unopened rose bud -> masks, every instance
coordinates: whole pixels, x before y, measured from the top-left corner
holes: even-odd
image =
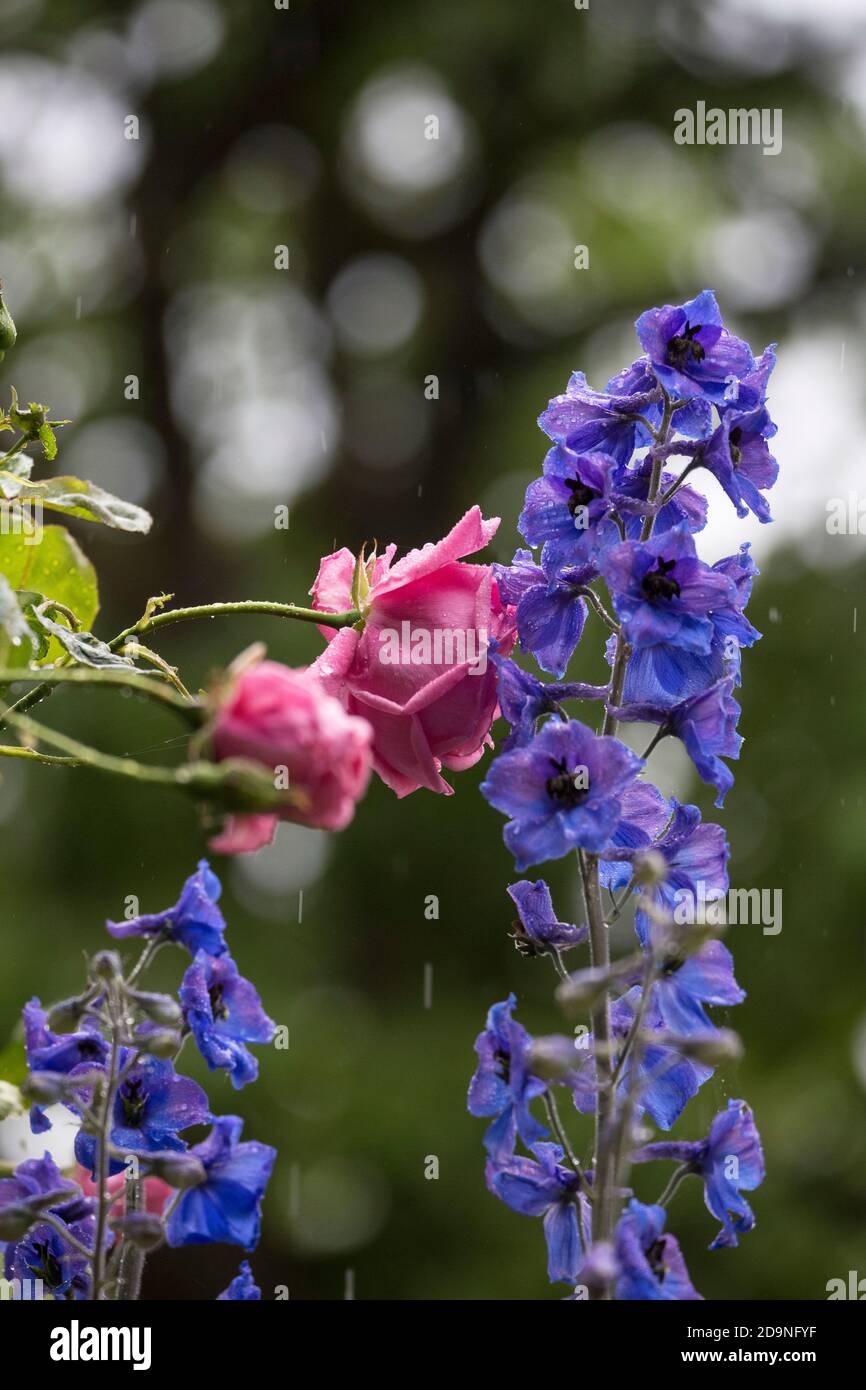
[[[158,1215],[149,1212],[139,1211],[125,1214],[110,1220],[109,1224],[112,1230],[128,1239],[144,1251],[152,1251],[162,1242],[164,1235],[163,1223]]]
[[[17,330],[11,315],[3,299],[2,293],[0,293],[0,360],[5,356],[5,351],[14,346],[17,338]]]

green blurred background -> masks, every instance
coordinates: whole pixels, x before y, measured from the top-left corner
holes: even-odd
[[[183,603],[250,597],[303,601],[322,553],[374,539],[411,546],[440,536],[472,502],[504,518],[495,555],[510,558],[522,493],[545,453],[534,418],[578,367],[598,386],[637,354],[631,323],[641,309],[715,287],[730,323],[758,349],[781,344],[771,397],[781,469],[771,529],[740,522],[716,491],[702,555],[712,561],[752,538],[762,571],[749,612],[765,638],[744,660],[743,758],[724,811],[735,886],[783,889],[783,932],[736,927],[730,941],[749,1001],[724,1019],[743,1033],[748,1055],[704,1087],[677,1132],[697,1138],[730,1095],[750,1100],[763,1134],[769,1176],[754,1200],[759,1225],[736,1252],[706,1253],[715,1228],[695,1189],[683,1188],[671,1211],[695,1283],[709,1298],[824,1298],[827,1279],[866,1269],[866,994],[864,990],[866,557],[860,535],[828,536],[826,507],[863,477],[863,247],[866,14],[853,0],[679,3],[463,0],[271,4],[265,0],[1,1],[0,18],[0,273],[20,334],[0,381],[76,422],[62,437],[60,464],[151,508],[157,523],[147,539],[72,526],[101,573],[103,637],[136,618],[149,595],[168,589]],[[234,955],[290,1038],[290,1051],[264,1054],[260,1082],[237,1096],[219,1074],[207,1079],[214,1109],[244,1114],[248,1133],[279,1148],[254,1270],[268,1297],[281,1285],[297,1298],[549,1298],[541,1226],[506,1210],[483,1187],[482,1125],[464,1112],[473,1041],[489,1005],[514,990],[531,1031],[558,1031],[549,965],[518,958],[509,941],[512,869],[498,818],[477,793],[484,760],[443,801],[422,791],[400,804],[377,782],[341,837],[284,827],[273,850],[219,869]],[[14,1073],[16,1015],[24,998],[72,993],[82,960],[131,893],[148,912],[169,905],[205,847],[194,809],[178,798],[80,773],[6,764],[0,785],[0,1035]],[[42,716],[103,747],[167,763],[185,753],[171,719],[141,702],[70,689],[56,694]],[[279,659],[301,665],[320,650],[317,631],[268,619],[231,619],[164,631],[158,649],[197,685],[256,639]],[[784,148],[675,146],[674,111],[697,103],[782,109]],[[221,1248],[161,1254],[149,1262],[145,1297],[213,1298],[237,1269],[238,1252]],[[713,809],[679,752],[661,745],[661,785]],[[577,911],[572,868],[558,863],[549,873],[561,917]],[[574,668],[580,679],[599,675],[600,635],[589,631]],[[647,1168],[635,1180],[644,1199],[656,1196],[662,1177]],[[572,1136],[585,1152],[588,1122],[572,1117]],[[170,983],[175,962],[161,956],[155,978]],[[278,505],[290,506],[290,530],[273,527]],[[589,247],[589,269],[574,269],[575,246]],[[429,894],[439,897],[439,921],[424,918]],[[426,967],[432,967],[432,1008],[423,1007]],[[277,246],[289,248],[289,270],[274,268]]]

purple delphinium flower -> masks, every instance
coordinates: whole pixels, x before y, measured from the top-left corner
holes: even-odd
[[[236,964],[227,953],[216,957],[200,950],[185,974],[179,990],[179,999],[198,1048],[211,1070],[227,1069],[236,1090],[257,1078],[258,1062],[245,1043],[269,1043],[276,1027],[263,1010],[259,996],[253,985],[239,974]]]
[[[620,1271],[615,1286],[616,1300],[629,1301],[657,1300],[668,1301],[701,1300],[701,1296],[692,1285],[678,1241],[673,1235],[664,1232],[666,1213],[663,1207],[646,1205],[633,1198],[618,1223],[615,1235],[615,1251]]]
[[[236,1244],[250,1251],[258,1243],[261,1221],[261,1204],[276,1158],[276,1149],[255,1141],[240,1141],[244,1121],[235,1116],[223,1116],[215,1119],[210,1135],[190,1151],[205,1167],[205,1180],[197,1186],[184,1190],[167,1215],[166,1238],[170,1247],[222,1242]]]
[[[652,783],[636,781],[620,796],[621,819],[610,839],[610,848],[604,852],[599,865],[599,873],[602,886],[614,891],[625,886],[632,877],[634,859],[653,844],[670,818],[670,810],[667,801]]]
[[[777,431],[765,407],[760,406],[747,413],[724,412],[721,422],[698,455],[700,464],[713,474],[733,504],[739,516],[744,518],[750,510],[763,524],[772,521],[769,505],[763,493],[774,485],[778,476],[778,463],[770,452],[767,442]]]
[[[545,1082],[530,1073],[529,1064],[532,1039],[524,1027],[511,1016],[517,999],[512,993],[507,1000],[494,1005],[489,1009],[485,1028],[477,1037],[474,1047],[480,1061],[469,1085],[467,1108],[474,1117],[493,1119],[484,1136],[484,1144],[492,1159],[500,1163],[512,1155],[518,1134],[527,1147],[546,1137],[547,1131],[531,1114],[530,1103],[546,1091]]]
[[[551,1282],[563,1281],[574,1284],[580,1267],[582,1252],[581,1230],[585,1241],[589,1239],[590,1220],[588,1203],[580,1190],[580,1179],[572,1168],[563,1166],[564,1152],[558,1144],[538,1143],[531,1147],[536,1159],[514,1156],[500,1163],[487,1160],[486,1179],[489,1190],[513,1210],[523,1215],[542,1217],[548,1252],[548,1277]]]
[[[22,1009],[27,1064],[31,1070],[68,1074],[83,1064],[100,1065],[106,1061],[109,1049],[106,1041],[100,1036],[95,1022],[87,1021],[79,1032],[68,1034],[55,1034],[48,1028],[47,1015],[38,998],[34,997]]]
[[[171,1062],[145,1055],[135,1062],[131,1049],[121,1049],[120,1060],[121,1082],[117,1089],[110,1140],[113,1146],[124,1154],[155,1152],[164,1150],[183,1151],[186,1145],[177,1135],[193,1125],[207,1122],[211,1117],[206,1094],[194,1080],[177,1074]],[[96,1136],[80,1130],[74,1143],[77,1161],[94,1176],[98,1157],[98,1141]],[[123,1161],[111,1158],[110,1173],[122,1171]]]
[[[513,748],[529,742],[535,734],[537,721],[544,715],[553,712],[562,713],[560,706],[565,700],[605,699],[609,688],[573,682],[544,683],[520,667],[512,660],[493,653],[492,658],[497,669],[497,689],[500,712],[512,727],[508,736],[500,745],[500,752],[506,752]]]
[[[721,758],[738,759],[743,740],[736,730],[741,710],[733,694],[733,677],[725,677],[701,692],[686,699],[671,708],[650,704],[631,704],[619,708],[616,715],[620,720],[659,723],[661,736],[672,735],[682,740],[702,780],[715,788],[718,793],[714,804],[720,808],[734,781],[733,775]]]
[[[612,476],[612,498],[615,509],[623,519],[628,540],[639,540],[643,520],[651,508],[649,493],[653,468],[651,460],[645,458],[629,466],[617,468]],[[662,534],[683,525],[692,533],[703,530],[707,517],[707,502],[703,495],[684,483],[659,510],[655,517],[654,534]],[[672,471],[664,470],[660,479],[660,493],[664,493],[677,479]],[[604,541],[612,543],[621,538],[612,523],[605,523]]]
[[[665,860],[665,877],[663,882],[642,888],[642,895],[650,899],[658,908],[671,914],[680,925],[690,924],[697,920],[698,905],[717,901],[724,897],[729,886],[727,863],[730,852],[723,826],[702,822],[699,808],[693,805],[683,805],[675,797],[669,802],[669,814],[663,833],[653,839],[652,848]],[[647,945],[650,936],[648,915],[638,910],[636,917],[636,929],[642,945]]]
[[[249,1261],[242,1261],[238,1275],[233,1279],[228,1287],[218,1296],[216,1301],[257,1301],[262,1299],[262,1291],[255,1282]]]
[[[572,721],[548,721],[530,743],[495,758],[480,789],[488,801],[511,818],[503,831],[506,845],[514,855],[518,872],[545,860],[558,858],[578,847],[597,852],[605,848],[622,817],[620,799],[644,763],[616,738],[597,736],[583,723]]]
[[[712,1122],[708,1136],[702,1142],[664,1141],[643,1146],[632,1155],[633,1161],[642,1162],[660,1159],[671,1159],[689,1166],[690,1170],[703,1177],[706,1206],[722,1224],[722,1228],[708,1248],[737,1247],[737,1235],[750,1231],[755,1226],[755,1218],[750,1206],[740,1193],[758,1188],[766,1174],[760,1139],[750,1107],[742,1100],[732,1099],[725,1110],[719,1113]]]
[[[517,528],[531,547],[543,546],[542,566],[549,575],[558,573],[564,566],[591,563],[596,539],[596,529],[611,510],[610,488],[614,459],[603,453],[577,453],[563,446],[556,446],[548,452],[543,465],[543,476],[529,484]]]
[[[661,1129],[670,1130],[688,1102],[713,1073],[713,1068],[680,1056],[675,1049],[662,1043],[649,1042],[637,1052],[630,1051],[623,1066],[617,1091],[623,1098],[636,1082],[640,1090],[635,1110],[638,1114],[646,1111]],[[585,1059],[576,1077],[569,1079],[576,1109],[582,1114],[593,1113],[596,1097],[596,1069],[589,1035]],[[616,1043],[621,1043],[627,1038],[633,1025],[641,991],[635,986],[612,1004],[610,1010],[611,1033]],[[665,1023],[657,1004],[651,997],[644,1012],[643,1026],[650,1033],[664,1030]]]
[[[48,1028],[47,1015],[38,998],[34,997],[24,1006],[22,1013],[27,1064],[30,1070],[36,1072],[52,1072],[73,1076],[78,1072],[86,1073],[106,1062],[109,1049],[107,1043],[96,1030],[97,1024],[87,1019],[79,1031],[69,1034],[55,1034]],[[44,1133],[52,1128],[42,1105],[32,1105],[30,1112],[31,1131],[35,1134]]]
[[[535,882],[522,880],[509,886],[507,891],[518,909],[520,933],[515,933],[515,943],[522,954],[532,955],[566,950],[578,945],[587,939],[587,927],[560,922],[557,918],[553,906],[549,887],[543,879]]]
[[[6,1280],[42,1280],[44,1294],[56,1299],[84,1299],[90,1296],[90,1269],[88,1261],[51,1225],[43,1220],[31,1227],[21,1238],[6,1244],[4,1267]],[[95,1239],[94,1202],[82,1196],[78,1183],[63,1177],[50,1153],[46,1151],[42,1159],[27,1160],[18,1165],[11,1177],[0,1179],[0,1207],[31,1203],[41,1205],[40,1200],[55,1197],[50,1206],[42,1206],[75,1237],[90,1249]]]
[[[534,559],[530,551],[521,549],[515,553],[511,566],[494,565],[493,570],[501,598],[507,604],[515,606],[518,633],[523,650],[532,653],[543,670],[557,676],[563,674],[581,637],[586,619],[586,603],[577,590],[596,575],[595,567],[587,566],[568,570],[551,578]]]
[[[716,403],[723,402],[731,380],[741,380],[755,370],[755,362],[748,344],[724,328],[718,304],[712,291],[706,290],[681,306],[668,305],[646,311],[636,322],[637,334],[658,378],[668,391],[677,397],[688,398],[699,394]]]
[[[733,603],[737,595],[730,579],[698,559],[693,538],[684,525],[645,541],[625,541],[604,552],[600,565],[625,637],[632,649],[660,646],[704,654],[711,651],[713,627],[708,615],[712,610]]]
[[[194,955],[201,949],[216,957],[227,950],[223,937],[226,925],[222,914],[217,905],[221,892],[220,881],[210,868],[206,860],[201,860],[195,873],[187,879],[175,906],[157,914],[143,914],[127,922],[106,922],[107,930],[118,939],[138,936],[151,937],[165,934],[168,940],[185,947]]]
[[[555,443],[567,446],[576,452],[601,452],[609,455],[618,463],[627,463],[637,444],[650,443],[650,436],[634,415],[641,412],[652,424],[658,416],[662,397],[657,380],[649,369],[648,360],[643,357],[609,381],[605,392],[599,392],[589,386],[583,372],[573,372],[564,393],[553,398],[538,419],[539,426]]]

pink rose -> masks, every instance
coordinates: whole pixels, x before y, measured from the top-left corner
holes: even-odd
[[[365,568],[366,593],[360,598],[364,629],[321,629],[329,645],[312,667],[348,712],[363,716],[373,729],[373,768],[399,798],[421,787],[449,795],[454,790],[441,776],[442,767],[457,771],[473,766],[490,742],[489,729],[498,712],[495,668],[488,660],[488,643],[495,638],[499,652],[508,655],[516,638],[513,612],[501,602],[490,565],[461,563],[462,558],[483,548],[495,533],[500,520],[484,521],[477,506],[468,511],[443,540],[412,551],[392,565],[397,546],[391,545]],[[312,591],[314,607],[324,612],[348,611],[356,606],[351,595],[355,558],[345,548],[323,559]]]
[[[255,851],[273,840],[278,819],[291,820],[319,829],[340,830],[352,820],[356,803],[366,790],[371,768],[371,731],[366,721],[346,713],[341,704],[327,692],[312,670],[295,670],[271,661],[262,661],[239,673],[218,705],[211,735],[214,758],[218,761],[236,757],[252,760],[274,770],[286,768],[288,789],[300,795],[300,805],[265,814],[243,814],[230,817],[223,832],[209,843],[215,851],[229,854]]]

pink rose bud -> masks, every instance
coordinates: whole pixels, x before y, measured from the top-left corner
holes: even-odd
[[[320,629],[330,645],[312,667],[349,713],[365,717],[373,731],[373,769],[400,798],[422,787],[449,795],[454,790],[441,775],[442,768],[460,772],[477,762],[490,741],[490,727],[498,713],[496,669],[488,657],[492,640],[499,654],[508,655],[515,641],[514,613],[502,603],[490,565],[462,563],[463,558],[485,547],[500,524],[497,518],[485,522],[475,505],[442,540],[412,551],[394,564],[395,544],[365,565],[360,576],[355,576],[355,557],[345,548],[323,559],[312,592],[314,607],[324,613],[348,611],[360,605],[364,628]]]
[[[265,659],[239,672],[219,700],[211,733],[214,759],[243,758],[259,763],[273,771],[275,788],[292,794],[277,812],[231,816],[221,834],[210,842],[212,850],[228,854],[250,852],[272,842],[279,818],[326,830],[342,830],[353,817],[355,806],[367,787],[371,764],[371,730],[365,720],[346,713],[340,702],[331,696],[311,669],[296,670]]]

